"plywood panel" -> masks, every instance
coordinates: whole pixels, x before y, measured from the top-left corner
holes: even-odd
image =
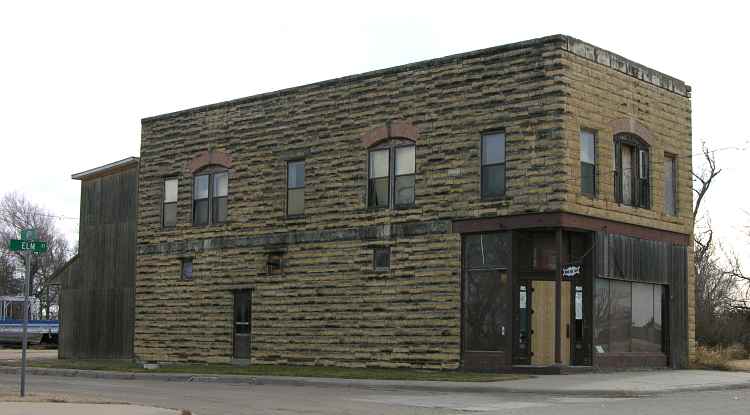
[[[561,282],[561,329],[560,333],[561,351],[561,363],[568,366],[571,362],[570,355],[570,346],[571,342],[570,335],[570,330],[572,330],[571,323],[571,284],[568,280]]]
[[[550,365],[555,363],[555,281],[532,281],[533,292],[532,299],[532,308],[533,312],[532,317],[532,354],[531,363],[534,365]]]

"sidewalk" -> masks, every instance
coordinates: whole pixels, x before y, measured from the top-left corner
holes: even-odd
[[[187,382],[202,382],[263,385],[327,386],[378,389],[389,389],[462,393],[501,393],[505,392],[538,394],[616,397],[651,395],[675,392],[743,388],[750,388],[750,373],[697,370],[669,370],[536,376],[529,379],[489,382],[400,381],[271,376],[211,375],[198,375],[178,373],[165,373],[119,372],[63,369],[29,368],[28,374],[32,376],[46,375],[51,376],[74,376],[104,379],[118,379]],[[0,373],[18,373],[18,367],[0,367]]]
[[[51,414],[60,415],[162,415],[179,415],[178,411],[134,405],[116,404],[87,404],[65,403],[25,402],[2,402],[2,415],[47,415]]]

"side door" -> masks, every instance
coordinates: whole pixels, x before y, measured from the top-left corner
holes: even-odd
[[[239,290],[234,292],[234,302],[233,344],[233,358],[240,360],[250,360],[251,311],[251,290]]]
[[[467,235],[464,239],[465,251],[464,270],[462,274],[462,344],[463,368],[470,370],[491,371],[511,367],[513,329],[512,320],[513,291],[508,264],[510,241],[510,235],[506,233],[487,234]]]

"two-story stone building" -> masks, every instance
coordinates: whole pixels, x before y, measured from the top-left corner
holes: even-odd
[[[505,370],[517,366],[685,366],[694,342],[693,283],[690,260],[692,222],[690,89],[681,81],[571,37],[556,35],[317,83],[143,119],[139,180],[134,353],[141,360]]]

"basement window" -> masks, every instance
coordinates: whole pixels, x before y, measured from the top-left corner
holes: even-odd
[[[384,247],[380,248],[374,248],[373,260],[374,270],[377,272],[386,272],[390,270],[390,247]]]
[[[268,254],[266,263],[267,267],[267,274],[280,274],[282,271],[282,265],[283,253],[279,252],[273,252]]]
[[[186,281],[192,281],[193,277],[193,267],[192,258],[181,258],[181,280]]]

